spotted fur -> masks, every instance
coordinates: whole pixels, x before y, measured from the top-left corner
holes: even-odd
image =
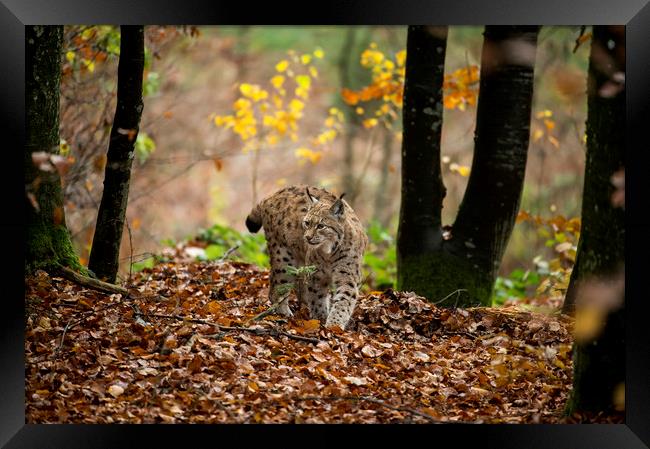
[[[288,265],[299,267],[307,265],[316,266],[317,271],[301,284],[297,292],[300,301],[307,305],[311,317],[319,319],[329,327],[336,325],[344,329],[354,310],[361,282],[361,266],[364,252],[368,241],[363,226],[350,206],[344,200],[321,188],[300,185],[283,188],[255,206],[245,221],[250,232],[255,232],[263,226],[266,236],[271,265],[269,298],[273,304],[280,298],[276,291],[278,285],[293,282],[292,277],[285,272]],[[288,316],[292,315],[286,301],[279,308],[280,313]]]

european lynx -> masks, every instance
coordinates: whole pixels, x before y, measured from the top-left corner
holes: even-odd
[[[311,317],[325,322],[328,327],[337,325],[344,329],[353,312],[361,282],[361,267],[364,251],[368,241],[362,225],[352,209],[346,202],[321,188],[304,186],[290,186],[280,190],[255,206],[245,221],[249,231],[256,232],[263,226],[267,239],[271,265],[269,298],[273,304],[282,297],[276,293],[276,286],[291,282],[291,276],[285,272],[288,265],[296,267],[312,265],[318,269],[297,290],[298,299],[307,305]],[[292,315],[286,301],[279,308],[280,313],[288,316]]]

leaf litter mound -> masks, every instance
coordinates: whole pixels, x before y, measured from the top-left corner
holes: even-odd
[[[193,262],[177,259],[136,274],[130,282],[128,297],[95,291],[41,271],[26,279],[26,414],[28,423],[442,423],[455,422],[490,423],[551,423],[568,422],[561,416],[572,385],[571,320],[561,315],[547,315],[513,308],[441,309],[414,294],[394,291],[374,292],[360,297],[352,320],[346,331],[325,329],[301,309],[290,319],[271,314],[256,322],[251,319],[268,309],[268,272],[248,264],[233,262]],[[299,306],[293,296],[289,303],[295,312]]]

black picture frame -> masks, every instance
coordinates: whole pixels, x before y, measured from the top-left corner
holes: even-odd
[[[399,435],[407,445],[440,444],[442,439],[449,439],[455,447],[471,441],[473,446],[508,448],[641,448],[650,446],[650,332],[648,328],[648,304],[643,283],[648,267],[650,221],[643,213],[650,182],[648,156],[650,149],[645,135],[649,126],[650,72],[650,6],[647,0],[487,0],[374,0],[356,1],[332,0],[311,4],[304,2],[243,2],[147,0],[84,1],[80,0],[2,0],[0,7],[0,46],[2,50],[1,89],[2,157],[11,159],[2,164],[3,198],[0,226],[6,264],[2,270],[0,314],[0,445],[10,448],[83,447],[176,447],[180,444],[202,445],[196,439],[211,445],[236,444],[246,448],[254,438],[272,444],[309,445],[320,441],[334,445],[352,438],[366,446]],[[24,346],[24,285],[20,279],[24,264],[23,173],[17,169],[24,144],[25,98],[25,24],[107,24],[321,24],[433,24],[458,25],[515,24],[569,25],[625,24],[627,57],[626,90],[626,129],[628,145],[626,149],[626,267],[627,298],[626,303],[626,424],[558,425],[520,425],[346,426],[346,436],[327,426],[243,426],[25,425]]]

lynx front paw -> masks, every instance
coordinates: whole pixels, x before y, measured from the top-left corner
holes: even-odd
[[[344,317],[338,316],[334,316],[330,315],[326,321],[325,323],[325,327],[330,328],[337,326],[343,330],[344,330],[348,322],[348,319]]]
[[[294,316],[288,305],[286,299],[277,309],[277,313],[284,316],[289,318]]]

